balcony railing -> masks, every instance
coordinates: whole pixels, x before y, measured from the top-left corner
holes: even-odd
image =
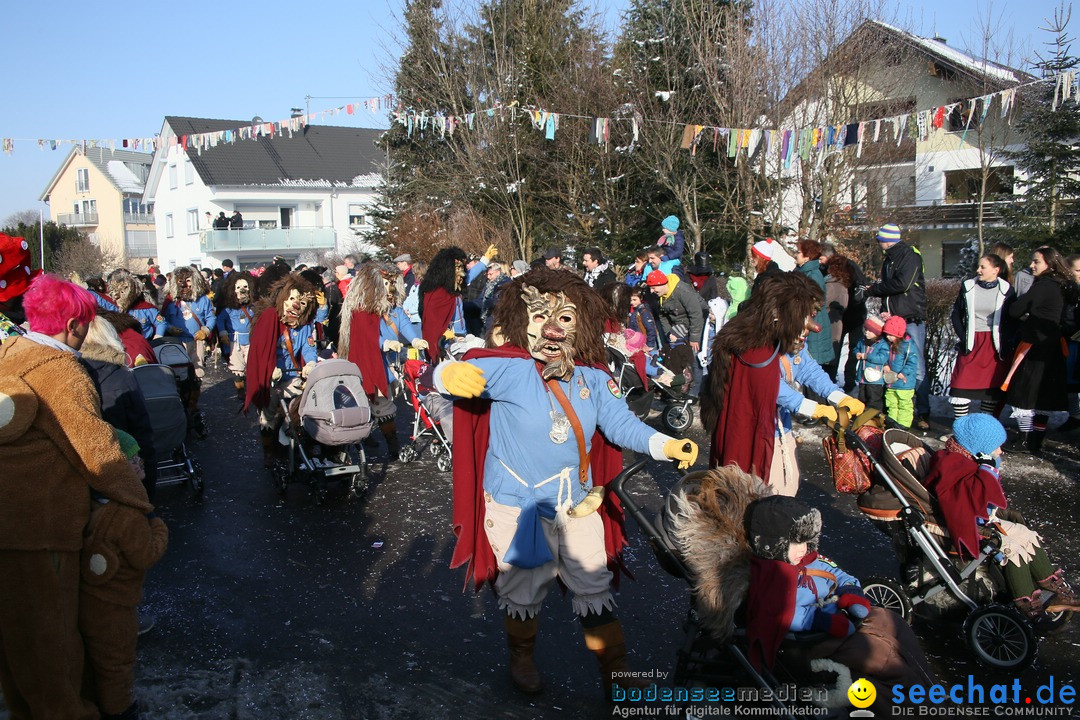
[[[964,226],[973,227],[978,223],[979,203],[926,204],[916,205],[912,204],[896,205],[871,210],[869,214],[865,208],[859,207],[837,212],[833,215],[833,223],[842,226],[870,226],[887,220],[898,224],[902,227],[921,228],[940,226]],[[988,201],[983,204],[983,222],[987,224],[996,224],[1002,221],[1001,208],[1010,203],[999,201]]]
[[[216,252],[258,250],[277,251],[319,249],[333,248],[336,244],[336,232],[334,228],[322,227],[308,228],[207,230],[200,233],[200,244],[203,252]]]
[[[58,224],[72,226],[96,226],[98,223],[98,213],[71,213],[69,214],[60,214],[57,219]]]
[[[153,213],[132,213],[124,212],[124,222],[127,224],[142,224],[153,225],[155,221]]]

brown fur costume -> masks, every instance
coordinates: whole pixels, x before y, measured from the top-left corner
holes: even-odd
[[[381,317],[390,312],[396,303],[403,301],[405,296],[404,281],[400,272],[396,267],[372,262],[367,262],[358,266],[342,304],[340,329],[337,348],[339,357],[348,357],[351,327],[354,313],[358,311],[376,314]],[[392,296],[388,291],[384,279],[388,279],[391,283]]]
[[[493,322],[487,338],[488,346],[506,343],[529,350],[531,345],[528,335],[528,325],[530,318],[522,290],[526,286],[534,287],[541,292],[553,294],[562,293],[577,307],[577,329],[574,345],[575,361],[596,365],[606,365],[606,349],[603,341],[606,321],[611,317],[613,312],[605,301],[581,278],[571,272],[542,268],[532,270],[503,287],[493,313]]]
[[[165,287],[166,295],[174,301],[182,300],[191,302],[209,293],[210,289],[208,284],[202,273],[189,266],[180,266],[173,271]],[[190,294],[182,289],[183,281],[190,277],[192,281]]]
[[[724,404],[727,386],[735,356],[755,348],[778,345],[780,354],[786,354],[795,350],[808,318],[812,318],[824,300],[823,291],[804,274],[784,273],[765,279],[747,301],[741,304],[738,313],[726,323],[714,339],[711,362],[701,393],[703,423],[707,431],[712,434]]]
[[[288,273],[270,287],[268,293],[260,298],[255,304],[255,322],[266,309],[275,309],[279,319],[283,318],[282,308],[285,301],[294,288],[302,294],[311,294],[313,298],[299,319],[297,325],[298,327],[309,323],[313,321],[319,305],[314,300],[314,295],[318,292],[318,288],[298,274]]]
[[[249,286],[250,300],[247,304],[253,305],[259,300],[257,279],[246,271],[233,271],[226,279],[219,296],[215,298],[215,306],[219,311],[226,308],[231,309],[238,309],[244,304],[237,299],[235,288],[237,281],[246,280]]]
[[[120,311],[127,314],[140,301],[145,300],[151,304],[156,304],[154,298],[146,296],[144,283],[137,277],[127,270],[119,269],[109,274],[107,287],[109,296],[115,301]]]

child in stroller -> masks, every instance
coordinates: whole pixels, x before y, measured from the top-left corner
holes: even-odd
[[[936,496],[957,552],[973,556],[978,554],[981,541],[980,528],[993,525],[1001,536],[1002,571],[1016,608],[1039,628],[1052,622],[1047,613],[1073,612],[1080,609],[1080,602],[1063,576],[1062,570],[1052,565],[1036,533],[1028,528],[1022,515],[1009,508],[1000,481],[1001,448],[1007,435],[1000,422],[991,415],[981,413],[958,418],[953,425],[953,436],[934,457],[925,485]]]
[[[435,390],[432,377],[434,368],[430,363],[417,359],[408,359],[403,365],[403,386],[414,412],[414,418],[410,444],[401,449],[400,461],[408,463],[418,458],[423,449],[422,443],[427,442],[429,450],[435,458],[438,469],[444,473],[452,468],[453,404],[451,400],[441,395]]]
[[[633,328],[626,328],[619,332],[608,333],[605,337],[610,371],[631,410],[640,419],[645,419],[650,413],[654,399],[659,398],[664,404],[661,416],[662,423],[669,432],[676,433],[684,432],[694,421],[693,405],[697,399],[685,393],[688,382],[683,374],[676,374],[657,360],[644,354],[644,336]],[[669,381],[673,378],[682,381],[676,384]],[[691,362],[694,356],[687,345]],[[661,378],[666,378],[668,382],[661,382]]]
[[[300,396],[290,401],[284,398],[280,401],[286,418],[279,433],[279,442],[288,447],[287,460],[276,462],[273,469],[278,487],[283,497],[290,482],[306,482],[317,505],[326,501],[328,481],[339,480],[347,485],[349,501],[355,500],[367,485],[367,467],[362,442],[372,430],[372,414],[362,384],[360,370],[354,363],[342,358],[320,361],[312,367]]]

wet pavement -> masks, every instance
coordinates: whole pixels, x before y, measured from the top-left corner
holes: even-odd
[[[504,667],[506,654],[500,615],[490,592],[463,592],[464,573],[447,568],[452,550],[450,474],[439,472],[428,454],[408,465],[382,463],[382,447],[370,450],[371,476],[363,497],[349,504],[341,487],[331,486],[326,505],[316,507],[303,485],[291,485],[283,501],[262,466],[254,417],[240,416],[230,377],[221,368],[209,371],[202,400],[212,428],[211,438],[192,444],[205,472],[205,498],[196,503],[184,486],[162,487],[156,502],[171,531],[169,552],[147,577],[146,606],[156,617],[156,627],[140,638],[137,689],[147,717],[164,719],[407,718],[610,718],[613,709],[601,699],[595,660],[585,648],[568,600],[553,592],[545,605],[536,655],[547,688],[532,699],[512,691]],[[1051,555],[1075,579],[1080,579],[1080,470],[1076,442],[1064,445],[1051,436],[1044,459],[1008,458],[1005,477],[1010,500],[1044,536]],[[635,670],[671,673],[689,599],[687,585],[663,572],[630,519],[627,563],[637,579],[624,581],[617,599]],[[801,428],[802,499],[823,510],[822,550],[855,576],[897,575],[888,539],[859,514],[852,496],[836,496],[821,456],[822,428]],[[985,683],[1004,681],[976,663],[962,641],[958,623],[915,624],[938,678],[947,682],[963,681],[970,672]],[[1025,688],[1048,680],[1080,686],[1080,622],[1042,640],[1037,663],[1020,676]],[[652,462],[631,484],[640,500],[653,510],[677,476],[669,465]],[[406,440],[411,410],[399,411],[399,435]],[[944,427],[936,427],[927,437],[936,445]],[[700,423],[694,423],[694,439],[702,440]]]

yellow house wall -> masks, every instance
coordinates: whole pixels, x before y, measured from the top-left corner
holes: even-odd
[[[94,232],[102,251],[116,258],[122,257],[124,249],[123,196],[100,170],[84,156],[76,154],[56,182],[49,195],[50,215],[55,222],[59,215],[73,213],[75,201],[96,200],[98,223],[96,227],[82,226],[79,230],[87,233]],[[89,192],[77,192],[77,177],[79,168],[87,168],[89,172]]]

